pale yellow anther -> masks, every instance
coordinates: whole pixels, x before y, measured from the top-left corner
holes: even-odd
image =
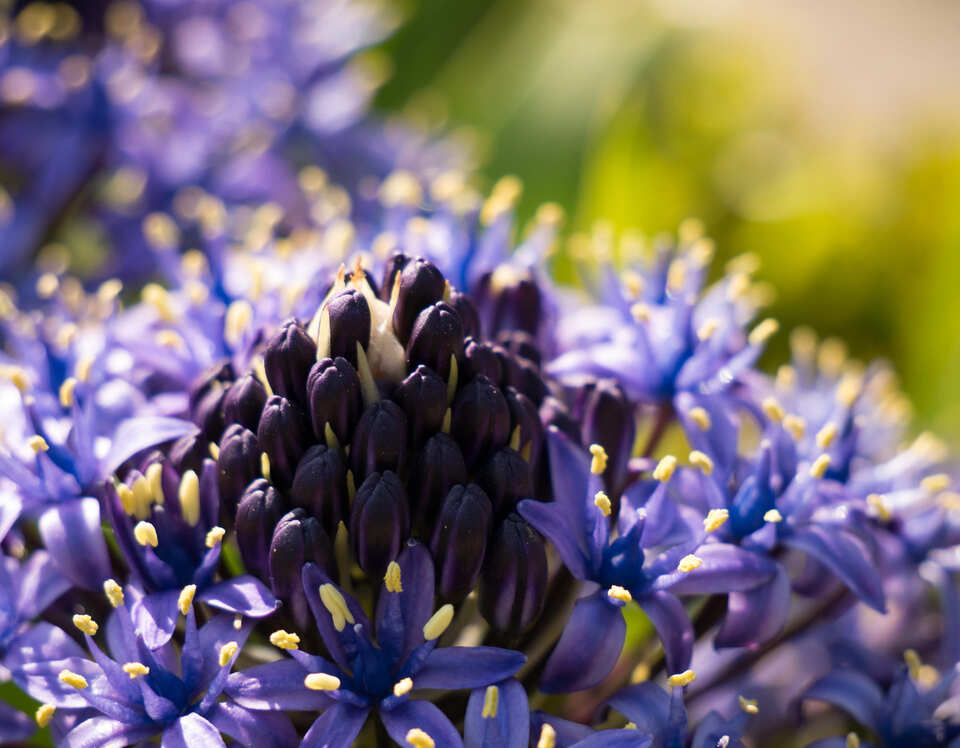
[[[243,619],[241,615],[235,615],[232,626],[236,630],[241,630],[243,623]]]
[[[18,389],[21,394],[25,394],[31,390],[31,384],[29,378],[25,370],[19,367],[9,367],[5,372],[12,384]]]
[[[388,565],[384,578],[385,589],[390,592],[395,593],[399,593],[403,591],[402,583],[401,568],[395,561],[391,561]]]
[[[652,474],[654,479],[666,483],[671,479],[677,466],[677,461],[675,456],[671,455],[666,455],[659,461]]]
[[[74,394],[77,383],[77,379],[73,377],[69,377],[62,383],[59,389],[59,400],[62,407],[67,408],[72,407],[75,398]]]
[[[777,389],[784,391],[792,390],[796,383],[796,371],[791,365],[783,365],[778,368],[775,381]]]
[[[486,688],[482,712],[482,718],[496,718],[498,710],[499,698],[499,688],[495,685],[491,685]]]
[[[694,466],[698,468],[706,475],[712,474],[714,468],[714,464],[711,458],[703,452],[696,450],[690,452],[689,457],[689,462]]]
[[[150,670],[147,666],[139,662],[126,662],[122,667],[122,669],[128,676],[132,680],[145,675],[149,674]]]
[[[851,732],[847,734],[845,741],[845,748],[860,748],[861,743],[859,737],[855,732]]]
[[[151,522],[143,520],[137,523],[134,529],[134,536],[138,543],[143,546],[150,546],[156,548],[159,544],[156,528]]]
[[[206,533],[205,540],[205,544],[207,548],[212,548],[221,543],[226,533],[225,529],[219,526],[215,526]]]
[[[637,323],[644,323],[649,321],[651,311],[649,305],[643,302],[637,302],[631,305],[630,310],[631,315]]]
[[[766,416],[772,421],[779,424],[785,417],[785,411],[778,401],[772,397],[767,397],[762,402],[761,406]]]
[[[699,568],[703,563],[702,559],[693,554],[688,554],[681,559],[677,568],[681,573],[687,573]]]
[[[219,460],[220,450],[219,445],[214,442],[209,442],[208,449],[209,453],[213,460],[217,461]]]
[[[696,679],[696,674],[691,668],[680,673],[670,675],[667,680],[667,684],[671,687],[683,687],[690,684]]]
[[[253,308],[247,300],[239,299],[232,302],[227,309],[224,319],[224,338],[230,345],[235,346],[241,342],[243,336],[252,324],[254,315]]]
[[[122,506],[125,513],[132,515],[136,512],[136,502],[133,491],[125,484],[121,483],[116,486],[116,490]]]
[[[885,522],[892,519],[892,514],[883,496],[879,494],[874,493],[867,496],[866,500],[868,505],[877,518]]]
[[[630,683],[635,684],[645,682],[650,679],[651,669],[649,663],[640,663],[632,670],[630,677]]]
[[[414,748],[435,748],[435,741],[423,730],[419,728],[413,728],[406,733],[405,739],[407,744]]]
[[[779,324],[774,318],[767,318],[760,323],[748,334],[748,341],[750,345],[757,346],[763,344],[779,330]]]
[[[196,584],[191,584],[184,587],[181,591],[178,597],[178,608],[181,614],[186,616],[191,608],[197,589]]]
[[[709,431],[712,425],[711,419],[709,414],[703,407],[697,406],[689,411],[687,415],[694,424],[703,431]]]
[[[938,493],[946,490],[950,487],[951,479],[949,475],[945,473],[939,473],[925,477],[921,482],[921,487],[926,491],[932,494]]]
[[[738,701],[741,709],[747,714],[754,715],[759,712],[758,703],[756,700],[748,699],[741,695],[738,695]]]
[[[56,711],[56,707],[51,704],[41,704],[37,709],[35,713],[35,718],[37,725],[41,728],[47,727],[50,723]]]
[[[94,636],[99,629],[99,625],[93,619],[90,615],[82,614],[75,614],[72,619],[74,626],[83,633],[90,636]]]
[[[729,511],[726,509],[711,509],[703,520],[703,524],[705,532],[713,532],[720,528],[729,518]]]
[[[221,668],[228,665],[239,649],[239,644],[235,641],[231,641],[222,645],[218,654],[218,662]]]
[[[672,261],[668,269],[667,280],[667,288],[671,291],[677,291],[682,290],[686,280],[688,268],[686,262],[682,258],[677,258]]]
[[[592,456],[590,468],[591,473],[599,475],[603,473],[606,469],[608,460],[608,456],[604,448],[599,444],[590,444],[589,451]]]
[[[75,377],[81,382],[85,382],[89,379],[92,368],[95,362],[92,357],[83,357],[77,361],[75,368]]]
[[[158,461],[148,466],[145,477],[150,493],[152,499],[154,503],[162,505],[165,501],[162,482],[163,470],[162,466]]]
[[[264,451],[260,456],[260,460],[261,474],[265,479],[270,480],[271,472],[271,465],[269,457]]]
[[[387,176],[380,186],[379,195],[380,200],[384,206],[389,207],[403,206],[412,208],[420,204],[423,198],[423,192],[419,181],[415,174],[402,170],[397,170]]]
[[[187,470],[183,475],[179,487],[178,495],[180,506],[181,514],[184,520],[191,526],[197,526],[200,516],[199,479],[195,471],[191,470]]]
[[[773,508],[764,513],[763,518],[765,522],[776,523],[781,522],[783,518],[782,514],[775,508]]]
[[[831,463],[830,455],[822,454],[814,461],[809,470],[809,475],[813,478],[819,479],[823,478]]]
[[[608,589],[607,594],[608,598],[626,603],[627,603],[632,601],[632,594],[625,588],[618,585],[613,585]]]
[[[354,617],[348,607],[345,599],[338,589],[332,583],[327,583],[319,586],[319,593],[321,601],[331,615],[335,629],[342,632],[348,622],[351,624],[355,623]]]
[[[281,649],[288,650],[297,650],[300,642],[300,637],[296,633],[292,633],[280,629],[271,633],[268,640],[275,646]]]
[[[45,452],[49,450],[49,445],[43,437],[39,435],[33,435],[27,439],[27,444],[35,454],[39,454],[41,452]]]
[[[413,689],[413,680],[409,677],[405,677],[393,685],[393,694],[398,697],[408,694]]]
[[[706,341],[714,335],[719,327],[720,323],[718,319],[714,318],[710,318],[701,325],[697,332],[697,337],[702,341]]]
[[[836,399],[839,404],[850,409],[861,394],[863,385],[862,376],[857,374],[848,374],[843,377],[837,387],[836,394]]]
[[[183,338],[175,331],[167,329],[158,331],[153,338],[159,346],[173,350],[183,347]]]
[[[556,742],[556,733],[554,728],[548,723],[544,723],[541,728],[536,748],[555,748]]]
[[[431,617],[423,627],[423,634],[425,639],[429,641],[437,639],[446,631],[453,619],[454,615],[454,606],[448,603],[440,607]]]
[[[594,504],[600,511],[603,516],[610,516],[612,509],[611,501],[604,491],[598,491],[595,495],[594,500]]]
[[[124,595],[121,587],[114,579],[106,579],[103,584],[103,588],[105,595],[113,608],[116,608],[123,604],[124,600]]]
[[[638,729],[637,724],[633,722],[628,722],[624,725],[624,729]]]
[[[172,249],[179,242],[180,236],[179,229],[174,221],[169,215],[159,212],[154,212],[145,217],[142,224],[142,229],[145,237],[153,249],[160,250]]]
[[[341,682],[339,678],[333,675],[317,672],[319,673],[311,673],[306,676],[304,680],[304,684],[309,690],[328,691],[333,691],[340,688]]]
[[[66,669],[59,672],[58,676],[58,680],[63,683],[76,689],[81,690],[88,687],[88,681],[81,675]]]
[[[822,427],[816,436],[816,442],[819,447],[824,450],[829,448],[836,438],[838,431],[836,424],[832,422],[829,422]]]
[[[843,341],[837,338],[826,338],[820,345],[817,355],[817,362],[818,366],[823,373],[829,377],[834,377],[839,376],[846,362],[848,353],[847,346]]]
[[[801,417],[791,414],[787,414],[782,421],[782,426],[791,436],[796,441],[800,441],[804,437],[806,430],[806,421]]]

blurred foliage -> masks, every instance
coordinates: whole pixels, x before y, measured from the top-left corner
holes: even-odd
[[[688,215],[700,216],[717,242],[721,259],[750,250],[763,259],[760,275],[778,290],[772,310],[787,329],[807,323],[823,334],[843,336],[858,357],[887,356],[895,361],[922,423],[956,440],[960,432],[960,293],[960,127],[928,126],[923,117],[902,113],[903,127],[891,143],[861,130],[824,132],[812,126],[794,84],[768,50],[749,44],[749,28],[736,33],[666,21],[644,2],[540,0],[467,1],[423,0],[409,11],[409,23],[385,46],[395,65],[394,77],[382,92],[378,105],[390,109],[441,99],[451,124],[473,126],[487,137],[487,178],[514,172],[527,185],[521,213],[528,216],[542,200],[557,201],[567,209],[573,230],[587,230],[600,218],[619,229],[636,228],[647,234],[673,230]],[[785,335],[771,356],[779,360],[786,352]]]

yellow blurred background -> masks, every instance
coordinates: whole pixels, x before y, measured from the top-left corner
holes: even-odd
[[[822,334],[843,336],[857,357],[893,359],[915,404],[919,423],[957,441],[960,434],[960,185],[960,4],[950,0],[665,0],[422,0],[405,8],[409,22],[384,47],[395,69],[377,102],[383,110],[412,109],[482,133],[488,179],[512,172],[526,185],[522,210],[529,216],[540,201],[555,200],[568,210],[568,228],[587,231],[599,218],[649,234],[672,229],[686,216],[699,216],[717,241],[721,259],[751,250],[764,260],[759,276],[778,288],[772,310],[787,329],[806,322]],[[785,356],[785,334],[770,359]]]

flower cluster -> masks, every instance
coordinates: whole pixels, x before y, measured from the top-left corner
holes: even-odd
[[[106,169],[105,200],[88,207],[116,239],[111,270],[152,258],[160,279],[137,287],[130,277],[85,284],[45,256],[0,293],[0,677],[4,691],[35,700],[32,716],[0,701],[0,742],[23,741],[40,727],[62,746],[124,746],[159,740],[163,746],[471,746],[722,748],[763,745],[949,746],[960,736],[954,684],[960,653],[960,599],[953,576],[960,558],[960,495],[948,450],[930,434],[909,438],[909,411],[890,366],[852,361],[840,342],[793,331],[790,360],[771,375],[757,365],[778,323],[759,314],[768,293],[750,256],[712,272],[713,246],[693,220],[643,253],[626,243],[615,264],[605,236],[570,239],[583,283],[569,289],[553,284],[549,267],[563,215],[547,204],[521,232],[513,215],[520,183],[506,177],[482,200],[468,175],[417,163],[404,170],[405,149],[358,119],[365,93],[347,56],[387,30],[383,16],[355,3],[149,1],[81,13],[62,3],[32,3],[0,29],[0,51],[12,61],[0,80],[11,134],[28,126],[85,158],[49,159],[34,145],[3,144],[37,180],[7,191],[9,260],[21,263],[94,171]]]

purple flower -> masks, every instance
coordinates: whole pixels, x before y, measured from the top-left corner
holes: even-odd
[[[422,545],[411,542],[387,570],[377,606],[374,628],[357,601],[337,588],[321,570],[309,563],[303,570],[303,585],[321,637],[330,655],[330,659],[298,650],[299,637],[278,631],[273,638],[291,657],[231,675],[226,690],[229,696],[244,707],[261,710],[282,709],[310,710],[321,712],[303,739],[302,746],[350,746],[372,711],[376,711],[391,738],[403,745],[416,729],[425,733],[439,746],[462,745],[461,737],[447,716],[429,701],[409,698],[412,689],[475,689],[500,682],[517,671],[526,660],[521,653],[490,647],[437,647],[453,616],[453,607],[448,604],[433,612],[434,572],[429,553]]]

